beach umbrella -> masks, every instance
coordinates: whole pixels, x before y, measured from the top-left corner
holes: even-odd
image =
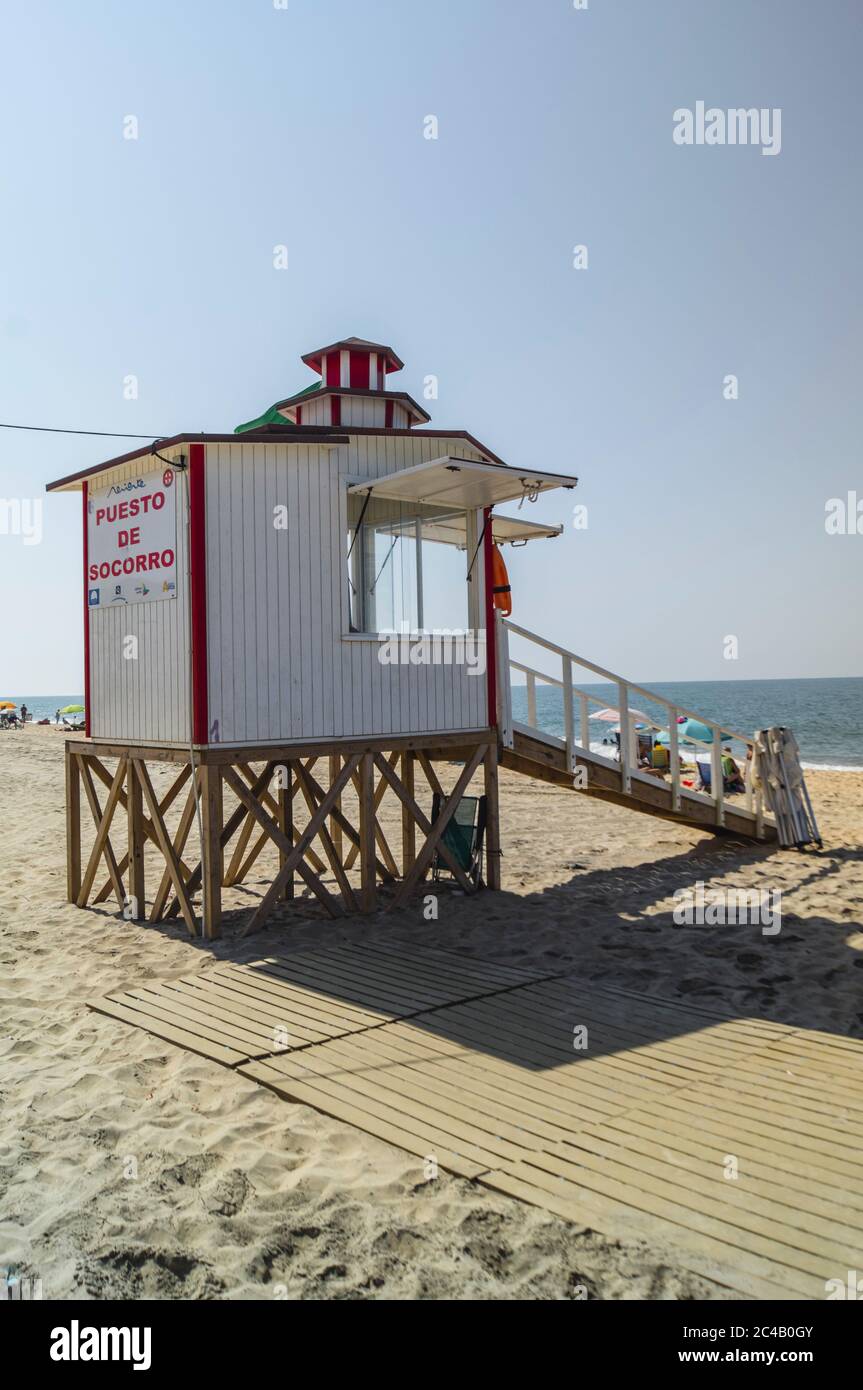
[[[714,730],[698,720],[689,718],[679,727],[679,732],[684,736],[711,744],[714,740]],[[720,741],[724,741],[727,736],[720,732],[718,736]]]
[[[678,740],[695,740],[709,744],[714,741],[714,732],[710,727],[695,719],[687,718],[678,723]],[[671,737],[667,731],[662,731],[657,740],[664,745],[668,745]],[[721,743],[726,741],[732,736],[720,732],[719,739]]]
[[[591,714],[590,718],[609,723],[619,724],[620,720],[620,711],[612,708],[606,708]],[[641,721],[648,720],[648,716],[639,710],[629,709],[628,714],[631,721]]]
[[[17,708],[17,706],[14,702],[8,701],[0,701],[0,710],[13,710]]]
[[[78,704],[72,704],[62,708],[58,712],[62,714],[83,713],[85,706]]]

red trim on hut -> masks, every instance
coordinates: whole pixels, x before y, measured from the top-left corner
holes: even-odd
[[[341,396],[334,395],[330,398],[331,402],[331,424],[338,427],[341,423]]]
[[[496,616],[493,598],[493,535],[492,508],[485,508],[483,512],[483,545],[485,604],[487,684],[488,694],[488,721],[490,727],[496,728],[498,723],[497,712],[496,633]]]
[[[84,694],[85,716],[85,736],[91,737],[91,693],[90,668],[89,598],[89,584],[88,571],[89,567],[88,546],[88,484],[85,480],[82,485],[83,525],[84,633]]]
[[[192,724],[192,739],[195,744],[206,744],[208,740],[208,686],[207,651],[205,489],[205,445],[192,443],[189,452],[189,484],[190,506],[189,529],[191,597]]]

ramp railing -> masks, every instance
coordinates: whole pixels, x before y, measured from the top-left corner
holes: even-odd
[[[754,739],[676,703],[657,692],[641,686],[497,614],[498,719],[504,746],[512,748],[516,731],[564,746],[568,771],[574,772],[579,758],[601,762],[605,756],[590,749],[591,705],[607,706],[609,700],[574,683],[573,672],[577,666],[617,688],[614,708],[619,716],[620,735],[619,764],[622,791],[631,793],[633,779],[656,780],[638,768],[636,723],[656,732],[667,730],[672,809],[680,813],[684,797],[706,800],[714,804],[716,825],[725,825],[725,800],[722,755],[724,744],[737,743],[745,747],[745,809],[756,818],[756,832],[760,834],[765,820],[761,788],[753,788],[752,771],[755,745]],[[710,752],[710,793],[682,787],[679,718],[694,719],[711,731],[711,741],[686,733],[684,742]],[[537,722],[537,689],[540,684],[562,690],[563,738],[552,735]],[[552,674],[511,656],[509,639],[513,636],[555,657],[559,674]],[[526,678],[527,722],[514,719],[512,703],[512,672]],[[665,713],[664,725],[642,711],[632,716],[633,696],[659,706]],[[618,766],[617,758],[604,760]]]

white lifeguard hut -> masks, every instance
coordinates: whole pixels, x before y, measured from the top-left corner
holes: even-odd
[[[95,897],[115,895],[128,914],[153,920],[177,911],[197,931],[193,897],[203,884],[203,931],[211,937],[220,931],[222,885],[242,881],[242,852],[253,829],[278,846],[280,867],[249,923],[257,926],[300,876],[329,912],[375,907],[378,882],[399,882],[398,902],[424,877],[435,853],[452,860],[442,836],[472,776],[483,767],[487,805],[486,884],[500,886],[496,769],[501,756],[518,770],[568,781],[579,764],[593,769],[583,790],[694,823],[726,828],[726,808],[686,806],[680,786],[641,786],[625,745],[620,766],[590,754],[586,728],[588,695],[572,686],[572,654],[502,620],[494,597],[495,546],[556,537],[563,530],[493,509],[578,483],[575,477],[532,467],[510,467],[466,431],[431,427],[428,413],[406,393],[387,390],[387,379],[404,365],[390,346],[350,337],[302,357],[317,379],[230,434],[181,434],[59,479],[48,490],[82,492],[86,738],[67,742],[68,895],[85,907],[103,861],[108,875]],[[564,685],[566,739],[548,739],[535,724],[536,679]],[[562,681],[509,659],[509,631],[550,651],[564,664]],[[401,864],[382,835],[377,810],[388,791],[401,801],[403,825]],[[526,674],[531,715],[526,726],[512,720],[510,668]],[[79,800],[82,783],[97,826],[87,863],[82,862]],[[154,761],[179,765],[171,791],[157,802],[147,768]],[[440,800],[434,825],[416,798],[416,765]],[[159,889],[146,899],[145,844],[163,858]],[[188,870],[182,853],[197,813],[201,822],[201,863]],[[111,848],[111,824],[119,807],[126,808],[127,849],[121,857]],[[464,763],[450,794],[444,794],[434,764]],[[359,825],[347,821],[341,799],[347,786],[356,787]],[[186,788],[185,803],[177,830],[169,830],[164,813]],[[449,865],[467,891],[478,885],[455,865]],[[572,701],[582,700],[581,740],[577,735]],[[295,825],[294,802],[309,810],[305,826]],[[94,777],[109,789],[104,806],[98,801]],[[361,879],[356,891],[349,876],[355,862]],[[226,814],[225,790],[237,804]],[[328,776],[312,769],[323,758]]]

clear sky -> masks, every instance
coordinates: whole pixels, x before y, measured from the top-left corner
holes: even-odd
[[[581,11],[569,0],[327,0],[170,0],[3,3],[0,94],[0,421],[160,434],[231,429],[312,380],[299,354],[348,334],[391,343],[408,365],[390,384],[421,399],[426,374],[440,378],[433,423],[469,430],[508,462],[579,474],[581,488],[540,500],[530,517],[570,522],[574,499],[588,506],[588,528],[508,554],[517,621],[639,681],[863,674],[863,536],[825,533],[825,502],[862,488],[860,103],[863,9],[857,0],[593,0]],[[80,496],[46,499],[41,545],[0,533],[0,694],[81,691]],[[0,431],[0,499],[40,497],[45,482],[134,447],[134,443]],[[768,158],[759,147],[675,145],[673,112],[701,101],[718,108],[781,108],[781,153]],[[573,246],[588,247],[588,269],[573,269]],[[288,245],[289,269],[273,268],[276,244]],[[725,636],[739,638],[738,660],[723,659]],[[124,378],[138,377],[139,399],[124,400]],[[739,399],[723,398],[728,374],[739,377]],[[438,118],[438,140],[424,139],[426,116]],[[138,140],[123,139],[127,116],[138,119]]]

